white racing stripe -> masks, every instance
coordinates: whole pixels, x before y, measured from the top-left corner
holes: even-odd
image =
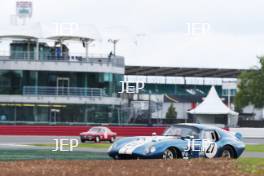
[[[159,141],[163,139],[168,139],[172,137],[158,136],[154,136],[152,137],[140,137],[136,140],[134,140],[128,143],[121,148],[118,153],[121,154],[132,154],[135,149],[148,143],[156,141]]]

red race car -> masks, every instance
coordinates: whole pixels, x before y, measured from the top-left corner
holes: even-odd
[[[115,141],[116,137],[117,134],[111,131],[109,128],[105,127],[97,126],[98,127],[94,127],[90,128],[87,132],[84,132],[80,133],[80,138],[82,143],[84,143],[86,141],[95,141],[97,143],[101,141],[108,141],[112,143]]]

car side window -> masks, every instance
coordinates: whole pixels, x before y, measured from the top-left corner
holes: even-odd
[[[210,131],[203,131],[202,135],[202,139],[213,140],[211,138]]]
[[[215,139],[216,143],[220,138],[220,137],[216,131],[213,131],[213,132]]]
[[[205,130],[203,133],[203,137],[202,135],[203,139],[205,139],[215,142],[219,140],[219,137],[217,133],[215,132],[217,131],[211,130]]]

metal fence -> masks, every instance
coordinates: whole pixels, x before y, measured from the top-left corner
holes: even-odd
[[[241,127],[250,127],[259,128],[263,128],[264,126],[264,120],[243,120],[239,119],[238,122],[238,126]]]
[[[10,53],[4,51],[0,51],[0,60],[15,60],[17,61],[22,60],[40,62],[50,61],[61,62],[79,62],[83,63],[100,64],[105,64],[109,65],[110,64],[114,66],[120,67],[124,67],[124,58],[120,56],[109,56],[101,54],[89,54],[88,58],[86,58],[81,52],[80,54],[76,53],[77,54],[62,53],[61,55],[57,55],[53,54],[53,55],[45,53],[39,54],[39,56],[36,61],[35,52],[29,51],[30,52],[24,51],[14,51]]]
[[[39,86],[24,86],[23,89],[23,95],[41,95],[60,96],[86,96],[95,97],[110,96],[108,95],[107,95],[104,89],[98,88],[87,88],[69,87],[57,87]]]

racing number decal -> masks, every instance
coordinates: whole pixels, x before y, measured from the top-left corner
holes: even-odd
[[[208,146],[206,146],[204,152],[205,150],[205,155],[207,158],[211,158],[215,157],[215,156],[217,152],[217,144],[214,142],[209,142]]]
[[[215,147],[215,143],[211,143],[208,148],[207,147],[206,153],[213,153]]]

